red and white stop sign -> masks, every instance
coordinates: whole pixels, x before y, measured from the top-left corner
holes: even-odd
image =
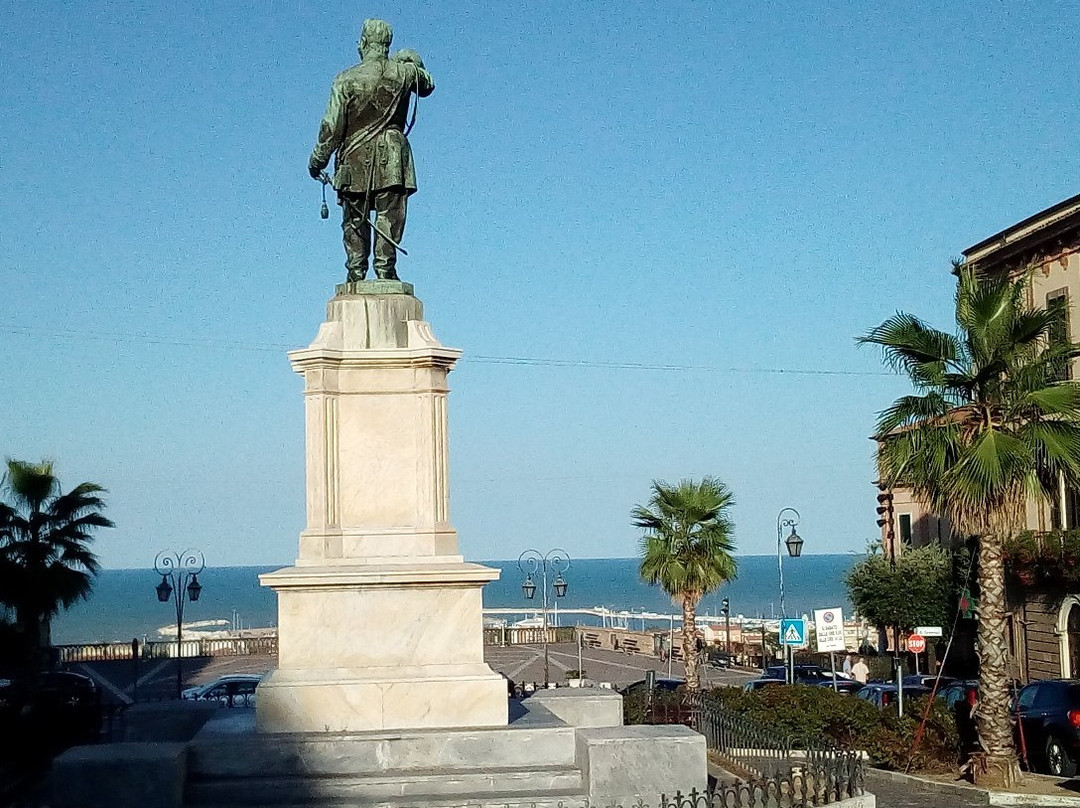
[[[924,652],[926,649],[926,639],[922,635],[916,634],[910,634],[907,639],[907,647],[908,651],[916,654]]]

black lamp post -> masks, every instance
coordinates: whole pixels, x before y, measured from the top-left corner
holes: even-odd
[[[781,618],[786,618],[786,612],[784,600],[784,585],[782,559],[783,559],[782,547],[786,545],[789,556],[797,559],[801,554],[804,543],[803,539],[796,533],[795,526],[799,523],[799,512],[792,508],[785,508],[778,514],[777,523],[777,549],[779,580],[779,593]],[[793,652],[791,646],[784,642],[782,637],[779,637],[787,656],[788,680],[790,684],[793,680]],[[790,535],[785,540],[782,535],[785,527],[791,527]]]
[[[539,573],[542,577],[543,616],[542,621],[544,657],[544,675],[546,688],[550,678],[548,647],[548,574],[550,569],[554,576],[551,583],[555,598],[564,597],[568,588],[568,584],[561,574],[570,568],[570,558],[564,550],[556,548],[545,554],[533,549],[527,549],[519,556],[518,563],[519,570],[526,576],[521,588],[527,601],[533,599],[538,588],[532,577]]]
[[[204,555],[198,550],[188,549],[178,553],[171,551],[162,551],[155,557],[154,570],[162,576],[161,581],[155,588],[159,602],[166,603],[172,598],[175,607],[177,636],[176,677],[176,697],[181,699],[182,689],[182,629],[185,600],[198,601],[201,594],[202,588],[197,576],[205,567]]]

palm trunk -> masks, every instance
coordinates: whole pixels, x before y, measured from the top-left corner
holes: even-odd
[[[687,687],[690,691],[696,691],[700,689],[698,662],[696,627],[696,604],[698,600],[696,593],[684,593],[682,602],[683,616],[683,633],[682,637]]]
[[[28,683],[36,682],[38,672],[46,668],[47,652],[48,647],[44,641],[45,636],[41,619],[36,613],[25,609],[16,611],[16,623],[25,644],[25,655],[20,664],[20,673]]]
[[[1020,774],[1013,742],[1009,711],[1004,570],[1001,537],[988,535],[980,538],[978,564],[979,602],[978,606],[979,684],[978,728],[984,752],[982,765],[974,767],[976,781],[990,786],[1007,787],[1019,780]]]

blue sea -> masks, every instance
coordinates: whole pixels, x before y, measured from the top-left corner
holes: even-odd
[[[59,616],[53,623],[53,643],[63,644],[157,638],[157,628],[175,623],[174,606],[157,602],[154,588],[161,579],[150,570],[103,570],[96,580],[92,596]],[[564,576],[569,585],[566,596],[557,602],[560,609],[603,607],[619,610],[668,613],[680,611],[661,590],[641,582],[636,558],[574,560]],[[276,626],[276,597],[272,591],[259,586],[258,575],[278,567],[209,567],[198,577],[203,587],[199,602],[187,602],[183,621],[226,620],[230,626],[249,628]],[[785,606],[789,615],[809,613],[814,609],[840,606],[851,613],[842,577],[861,555],[809,555],[796,559],[785,558]],[[706,614],[719,611],[722,597],[730,598],[732,615],[754,617],[779,615],[777,561],[775,556],[739,556],[739,578],[704,599],[698,611]],[[502,570],[502,577],[484,588],[484,607],[520,609],[522,616],[534,615],[542,602],[539,591],[533,601],[525,601],[520,585],[524,577],[513,560],[481,562]],[[561,623],[596,622],[570,616]]]

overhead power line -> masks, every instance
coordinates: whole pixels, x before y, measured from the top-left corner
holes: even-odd
[[[817,376],[890,377],[896,375],[890,372],[803,368],[783,368],[637,363],[629,362],[532,357],[466,355],[463,360],[470,363],[529,366],[674,372],[689,372]],[[133,333],[50,329],[16,324],[0,323],[0,332],[27,336],[74,340],[94,340],[125,344],[158,345],[239,350],[274,353],[284,352],[301,346],[284,343],[262,342],[247,342],[210,337],[180,337],[146,333]]]

